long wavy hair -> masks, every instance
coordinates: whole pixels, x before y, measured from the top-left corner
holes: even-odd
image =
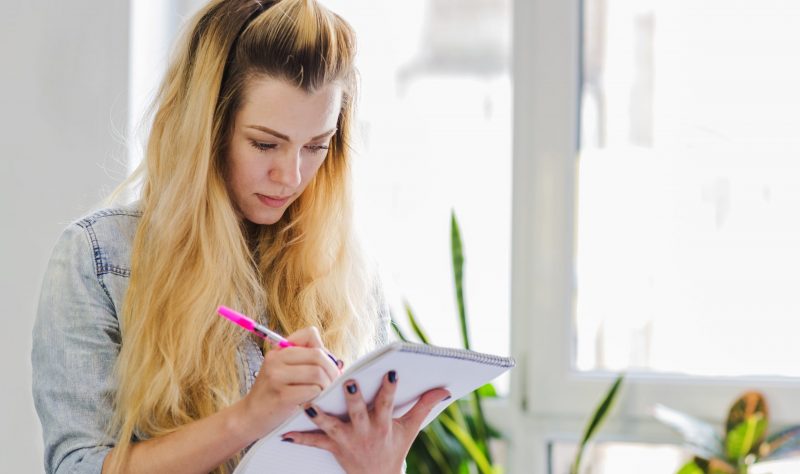
[[[353,119],[356,84],[354,34],[345,21],[312,0],[213,0],[196,15],[181,38],[153,106],[153,122],[140,171],[142,214],[133,245],[130,282],[121,313],[122,343],[115,374],[117,385],[113,428],[117,442],[111,466],[115,473],[125,466],[133,440],[162,436],[233,403],[241,397],[240,374],[237,351],[247,333],[214,314],[218,305],[224,304],[260,318],[270,327],[287,334],[304,327],[317,326],[327,347],[347,362],[373,345],[378,323],[375,284],[352,233],[348,140]],[[342,108],[328,154],[313,180],[277,223],[255,228],[239,217],[226,188],[226,150],[248,81],[265,77],[286,81],[309,93],[333,81],[344,86]],[[230,463],[218,467],[216,472],[229,472]]]

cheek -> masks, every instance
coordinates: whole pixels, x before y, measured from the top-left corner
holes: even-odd
[[[250,157],[245,150],[237,149],[233,149],[231,153],[228,157],[228,184],[233,186],[235,192],[237,187],[244,185],[252,181],[257,170],[255,165],[257,162]]]
[[[321,168],[324,163],[325,157],[317,159],[313,159],[305,161],[302,166],[301,173],[303,177],[303,181],[307,184],[309,182],[314,178]]]

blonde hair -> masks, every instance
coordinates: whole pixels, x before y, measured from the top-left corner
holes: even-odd
[[[180,43],[156,98],[155,113],[142,167],[141,217],[131,253],[131,277],[121,314],[122,344],[116,368],[117,387],[113,431],[118,438],[111,466],[115,473],[124,467],[133,440],[161,436],[232,403],[241,397],[237,348],[248,334],[214,314],[220,303],[262,318],[274,329],[287,334],[307,326],[317,326],[327,347],[347,362],[372,346],[378,325],[375,286],[352,233],[348,143],[354,110],[355,79],[353,30],[342,19],[311,0],[256,1],[252,0],[215,0],[195,15]],[[343,85],[343,105],[326,159],[309,186],[276,224],[247,231],[248,224],[239,218],[226,188],[226,146],[249,80],[265,77],[283,80],[309,92],[335,81]],[[231,463],[218,467],[216,472],[228,472]]]

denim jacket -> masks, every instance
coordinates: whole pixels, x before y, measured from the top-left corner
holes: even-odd
[[[121,329],[118,317],[129,282],[132,245],[141,212],[134,206],[100,210],[72,224],[64,231],[54,249],[44,278],[33,335],[32,367],[34,403],[43,428],[45,473],[100,473],[104,459],[114,444],[108,433],[115,390],[112,371],[121,346]],[[246,337],[239,351],[240,384],[243,394],[250,390],[263,360],[261,349],[252,338]],[[388,324],[381,325],[377,337],[379,346],[388,340]],[[382,303],[380,317],[388,323],[388,309]]]

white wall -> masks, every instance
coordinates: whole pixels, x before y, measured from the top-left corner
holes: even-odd
[[[41,279],[50,251],[62,229],[96,204],[125,174],[125,149],[120,137],[127,127],[128,21],[129,0],[104,2],[83,0],[32,2],[2,0],[0,19],[0,189],[0,212],[2,227],[0,235],[0,303],[5,307],[0,342],[0,472],[42,472],[41,430],[32,405],[30,359],[31,333]]]

